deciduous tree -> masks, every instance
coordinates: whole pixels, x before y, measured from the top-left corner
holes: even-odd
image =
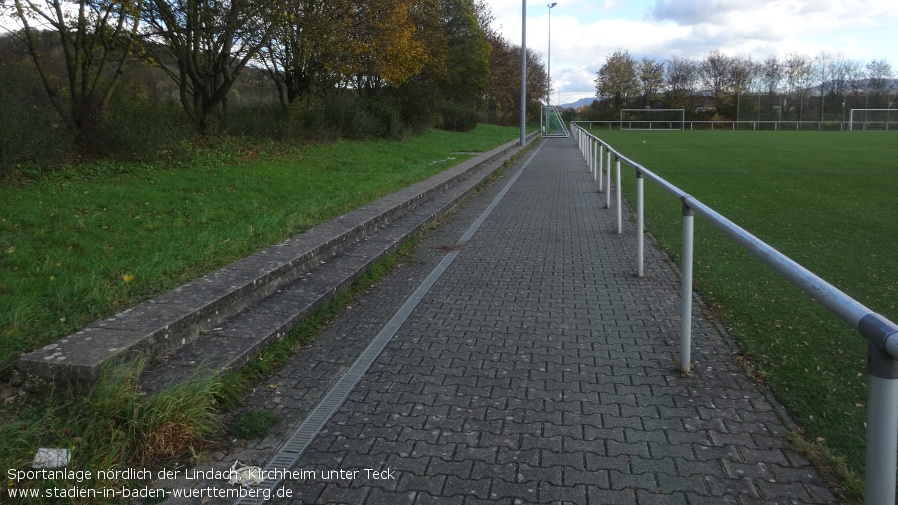
[[[696,92],[697,72],[697,67],[694,61],[683,57],[673,56],[666,62],[666,78],[668,89],[669,106],[675,108],[692,109],[692,98]]]
[[[104,110],[119,82],[119,78],[131,58],[129,52],[139,25],[139,12],[142,0],[81,0],[72,2],[60,0],[13,0],[13,14],[23,28],[20,33],[26,44],[51,102],[66,126],[74,132],[77,143],[86,150],[102,149],[101,133]],[[64,65],[63,76],[58,76],[52,71],[53,59],[43,51],[47,46],[40,39],[50,32],[58,39]],[[48,27],[53,31],[40,31]]]
[[[143,32],[145,49],[151,56],[153,63],[166,72],[178,85],[181,104],[200,132],[206,132],[209,118],[220,114],[228,94],[238,75],[252,58],[256,57],[266,43],[278,17],[287,14],[279,2],[261,2],[254,0],[145,0],[143,14],[147,28]]]
[[[640,87],[636,72],[636,63],[627,50],[617,50],[608,57],[598,72],[595,82],[596,86],[596,96],[601,99],[611,100],[613,110],[618,111],[626,106],[635,97],[639,95]]]
[[[893,81],[895,74],[891,64],[884,60],[873,60],[866,65],[868,87],[869,91],[873,93],[875,101],[875,107],[884,107],[891,108],[890,97],[893,90],[894,92]]]
[[[812,61],[808,56],[797,53],[791,53],[785,59],[783,63],[783,69],[788,100],[795,100],[798,102],[799,120],[802,120],[804,98],[807,94],[807,89],[811,80],[812,74]],[[791,104],[787,104],[791,108]]]
[[[491,47],[489,80],[485,96],[485,109],[491,122],[504,125],[517,125],[520,118],[521,92],[521,46],[512,44],[500,36],[489,37]],[[527,99],[526,110],[538,119],[541,104],[541,97],[545,97],[547,92],[547,83],[546,70],[538,53],[532,50],[527,51],[527,72],[526,93]]]
[[[638,64],[636,70],[641,87],[643,102],[644,107],[651,107],[653,102],[660,98],[662,89],[665,83],[664,76],[664,64],[653,60],[649,58],[643,57]]]
[[[442,23],[447,43],[446,65],[448,72],[447,78],[442,87],[443,96],[454,102],[474,107],[479,107],[486,89],[490,70],[490,46],[480,25],[473,0],[441,0]]]
[[[356,4],[349,48],[350,59],[355,70],[355,81],[357,89],[371,95],[385,84],[399,86],[423,69],[427,56],[425,45],[417,36],[418,32],[410,14],[413,4],[410,0],[376,0]]]
[[[698,65],[698,72],[705,87],[713,92],[716,107],[719,112],[725,104],[727,99],[733,88],[732,76],[731,71],[735,63],[735,59],[719,50],[711,51]]]
[[[771,98],[779,92],[783,78],[783,67],[779,60],[776,56],[771,56],[764,60],[761,70],[761,80],[763,84],[763,88]]]
[[[307,94],[328,94],[351,70],[348,56],[352,19],[352,4],[347,0],[284,0],[284,14],[274,28],[271,38],[262,48],[260,56],[277,88],[282,105],[287,106]]]

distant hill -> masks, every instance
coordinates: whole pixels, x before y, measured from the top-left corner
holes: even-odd
[[[564,108],[571,108],[578,109],[582,107],[591,105],[596,99],[595,97],[587,97],[574,102],[560,105],[557,107]]]

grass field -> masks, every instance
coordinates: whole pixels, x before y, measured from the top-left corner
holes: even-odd
[[[483,152],[516,138],[518,129],[481,125],[472,133],[433,131],[403,142],[361,141],[299,146],[286,155],[268,156],[256,153],[210,152],[189,166],[157,166],[105,163],[61,169],[45,175],[13,177],[0,181],[0,369],[9,365],[18,353],[39,347],[157,294],[164,292],[313,226],[446,169],[471,156],[460,152]]]
[[[594,133],[627,156],[683,189],[873,310],[898,322],[898,162],[898,132],[760,132],[618,131],[598,130]],[[695,238],[695,285],[742,347],[746,357],[756,368],[757,377],[767,382],[808,435],[844,459],[855,474],[863,476],[866,403],[866,342],[851,329],[698,217]],[[646,186],[646,226],[679,261],[681,220],[680,203],[649,182]],[[635,203],[634,170],[623,168],[625,197]]]
[[[0,371],[11,366],[17,353],[40,345],[99,318],[196,277],[349,210],[457,164],[475,152],[484,152],[518,137],[518,129],[480,125],[473,133],[430,132],[403,142],[372,141],[300,146],[274,157],[227,146],[219,152],[202,152],[190,166],[112,164],[61,168],[49,174],[18,174],[0,182]],[[275,368],[300,347],[309,343],[329,320],[406,256],[417,241],[416,236],[379,262],[347,290],[311,314],[300,326],[238,373],[227,377],[198,378],[150,397],[137,390],[136,380],[143,363],[108,369],[92,388],[46,386],[34,395],[5,396],[14,388],[0,387],[0,460],[10,468],[25,468],[38,447],[68,447],[73,452],[72,468],[102,469],[125,466],[140,468],[166,462],[202,459],[210,441],[259,436],[266,427],[233,425],[225,436],[220,413],[240,401],[246,386]],[[11,488],[37,492],[70,486],[63,480],[30,478],[16,483],[8,479],[0,483],[0,502]],[[77,484],[81,488],[143,487],[148,482],[123,478],[110,480],[88,479]],[[71,503],[72,499],[41,499],[22,503]],[[77,503],[105,503],[109,500],[87,498]]]

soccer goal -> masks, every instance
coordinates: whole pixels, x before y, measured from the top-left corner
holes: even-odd
[[[685,113],[684,109],[622,109],[620,113],[620,121],[619,125],[621,130],[683,130],[685,123]]]
[[[898,109],[851,109],[849,120],[849,131],[866,130],[890,130],[898,129]]]

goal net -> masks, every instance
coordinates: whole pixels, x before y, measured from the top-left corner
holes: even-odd
[[[685,113],[684,109],[622,109],[620,113],[620,121],[619,125],[621,130],[683,130],[685,123]]]
[[[898,109],[851,109],[849,121],[849,131],[868,130],[894,130],[898,129]]]

